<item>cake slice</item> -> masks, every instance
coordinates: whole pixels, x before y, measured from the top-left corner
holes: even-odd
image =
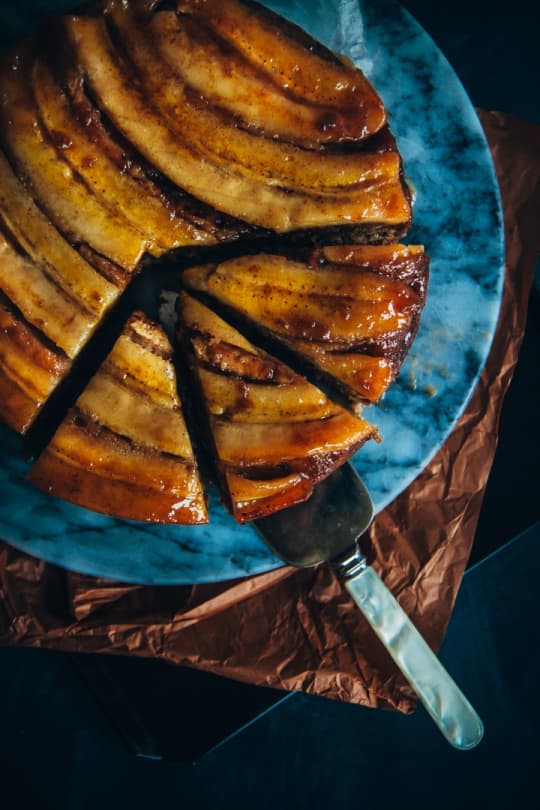
[[[429,262],[422,246],[394,245],[371,246],[335,246],[314,250],[304,262],[273,254],[247,255],[220,263],[191,268],[183,273],[183,282],[188,288],[205,293],[236,311],[294,352],[346,395],[353,404],[378,402],[395,378],[416,334],[425,300]]]
[[[211,310],[185,292],[178,297],[179,341],[186,349],[207,417],[211,447],[225,503],[238,522],[243,523],[306,500],[316,484],[343,463],[369,439],[377,436],[376,428],[328,400],[324,393],[278,360],[257,348]]]
[[[122,518],[172,524],[199,524],[208,522],[205,500],[177,389],[175,369],[172,360],[172,349],[163,329],[139,311],[130,318],[108,357],[81,395],[30,472],[28,478],[35,486],[55,496],[92,510]]]

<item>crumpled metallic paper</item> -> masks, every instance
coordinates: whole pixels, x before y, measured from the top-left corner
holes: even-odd
[[[223,583],[185,587],[131,586],[69,572],[38,560],[0,542],[0,643],[76,651],[155,657],[177,664],[203,669],[241,681],[290,690],[300,690],[350,702],[410,712],[415,706],[415,697],[329,567],[301,571],[285,568],[255,577]],[[540,241],[537,219],[540,208],[540,128],[506,114],[479,111],[493,154],[502,193],[506,235],[506,279],[499,324],[484,372],[460,421],[442,448],[418,478],[376,518],[369,531],[372,562],[433,649],[437,649],[442,641],[468,559],[497,442],[499,414],[515,368],[524,331],[528,298]]]

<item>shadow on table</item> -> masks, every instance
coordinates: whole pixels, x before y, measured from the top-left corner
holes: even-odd
[[[176,668],[160,662],[56,653],[40,650],[0,649],[0,689],[3,698],[0,779],[3,809],[34,807],[73,808],[167,806],[174,800],[199,807],[316,808],[351,808],[366,800],[374,808],[471,808],[477,801],[502,810],[535,808],[538,712],[536,692],[540,677],[540,651],[531,629],[537,614],[536,569],[540,547],[540,523],[468,571],[465,576],[440,657],[483,717],[487,734],[478,748],[465,754],[449,747],[422,708],[410,717],[298,694],[293,695],[242,685],[207,674]]]

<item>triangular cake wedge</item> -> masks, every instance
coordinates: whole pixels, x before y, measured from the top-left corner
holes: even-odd
[[[186,293],[181,293],[178,300],[179,340],[186,349],[206,413],[211,436],[212,449],[225,502],[237,521],[243,523],[306,500],[311,494],[315,485],[343,463],[369,439],[378,437],[376,428],[333,403],[317,388],[280,361],[257,348],[211,310]]]
[[[176,375],[172,360],[172,348],[162,328],[137,311],[130,318],[108,357],[84,390],[29,474],[29,480],[40,489],[58,497],[95,511],[127,519],[176,524],[196,524],[208,522],[205,500],[177,389]]]
[[[397,375],[416,334],[426,295],[429,267],[429,260],[422,246],[421,245],[337,246],[317,249],[303,262],[272,254],[249,255],[229,260],[217,265],[206,265],[188,269],[182,277],[187,288],[212,295],[214,299],[236,311],[297,354],[327,380],[340,389],[353,404],[378,402]]]

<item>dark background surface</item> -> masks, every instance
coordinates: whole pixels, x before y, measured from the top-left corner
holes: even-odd
[[[471,559],[440,656],[485,720],[486,738],[474,752],[455,752],[443,741],[422,709],[408,717],[301,695],[287,696],[150,661],[60,654],[42,650],[0,649],[0,808],[141,808],[145,807],[348,808],[471,808],[481,804],[502,810],[536,808],[540,800],[537,775],[539,711],[536,697],[540,676],[535,573],[539,557],[540,511],[538,466],[540,395],[540,294],[537,287],[531,297],[527,329],[516,374],[503,408],[499,445],[486,493]],[[457,0],[453,3],[403,2],[447,56],[476,106],[499,110],[540,124],[539,10],[527,1],[504,4]],[[0,3],[0,47],[33,26],[52,2]],[[55,6],[65,10],[77,4],[68,0]]]

